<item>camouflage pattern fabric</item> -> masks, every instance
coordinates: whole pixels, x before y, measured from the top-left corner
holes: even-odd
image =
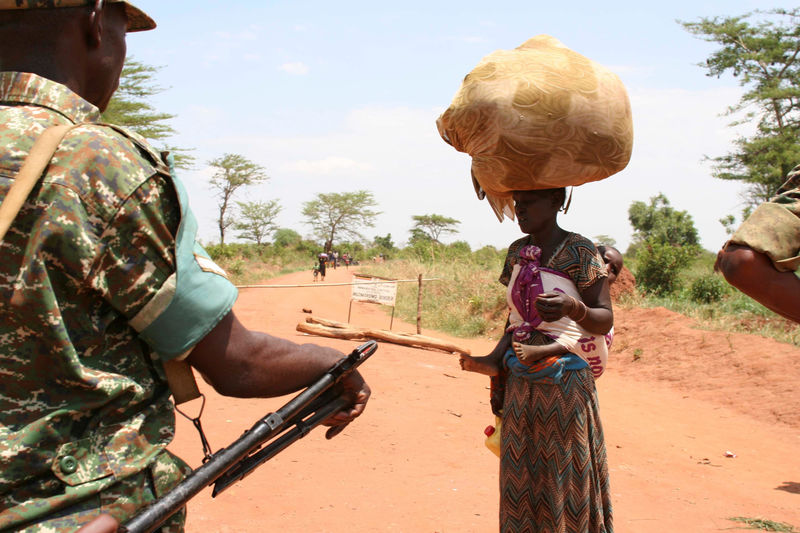
[[[757,207],[735,232],[729,242],[748,246],[753,249],[768,256],[778,271],[788,272],[800,270],[800,166],[796,166],[789,174],[787,180],[780,188],[777,195],[769,201]]]
[[[159,292],[162,285],[175,272],[174,237],[181,213],[166,163],[142,139],[116,129],[86,124],[69,132],[0,246],[0,531],[72,531],[105,511],[124,522],[140,507],[178,482],[188,469],[183,462],[164,451],[174,434],[174,412],[160,359],[129,323]],[[98,121],[99,111],[66,87],[32,74],[0,71],[0,197],[1,201],[37,137],[49,126]],[[182,531],[182,517],[178,515],[165,531]]]

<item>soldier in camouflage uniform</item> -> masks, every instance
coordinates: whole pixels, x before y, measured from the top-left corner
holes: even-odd
[[[51,125],[79,125],[67,133],[0,245],[0,531],[74,531],[105,512],[122,522],[180,481],[188,466],[165,450],[174,433],[174,412],[163,363],[183,359],[202,373],[220,394],[239,397],[270,397],[289,393],[309,385],[343,355],[316,345],[299,345],[242,327],[232,310],[237,291],[195,242],[196,225],[179,181],[172,175],[169,161],[153,150],[145,140],[124,129],[97,124],[117,85],[124,61],[126,32],[154,28],[153,20],[127,2],[115,0],[0,0],[0,200],[4,199],[36,139]],[[353,404],[326,422],[340,428],[362,412],[370,393],[368,387],[356,372],[344,384]],[[177,514],[162,531],[183,531],[183,516]]]
[[[800,242],[800,165],[792,170],[774,198],[756,208],[737,230],[718,255],[715,269],[722,272],[728,282],[772,310],[788,319],[800,323]]]

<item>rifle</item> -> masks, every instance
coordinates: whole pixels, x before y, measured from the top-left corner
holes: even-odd
[[[350,402],[336,387],[344,377],[355,369],[377,350],[377,342],[370,341],[359,346],[329,369],[323,376],[276,411],[268,414],[257,422],[239,438],[228,446],[211,455],[208,460],[167,493],[119,528],[119,533],[150,533],[186,504],[193,497],[207,486],[215,484],[211,497],[215,497],[231,485],[247,476],[259,466],[304,436],[334,413],[346,407]]]

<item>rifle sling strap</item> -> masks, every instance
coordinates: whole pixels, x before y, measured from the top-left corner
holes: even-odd
[[[68,131],[78,125],[61,125],[47,128],[36,141],[0,206],[0,242],[2,240],[31,192],[43,174],[58,146]]]

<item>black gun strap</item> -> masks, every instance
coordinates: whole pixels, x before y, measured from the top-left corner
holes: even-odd
[[[195,418],[191,417],[185,413],[175,404],[175,410],[185,418],[192,422],[199,434],[201,441],[204,456],[202,462],[205,463],[212,458],[213,452],[203,430],[201,422],[201,417],[204,409],[206,398],[204,394],[200,393],[200,398],[202,398],[202,402],[199,413]]]

